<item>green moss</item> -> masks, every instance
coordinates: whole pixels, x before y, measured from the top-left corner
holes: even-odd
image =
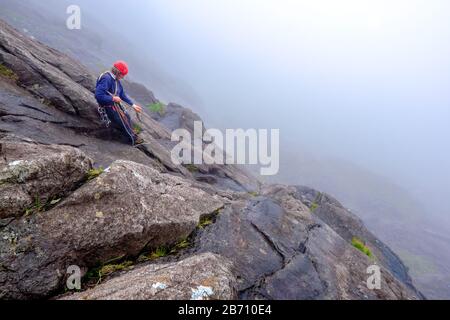
[[[213,218],[209,216],[204,216],[206,217],[201,218],[199,223],[197,227],[200,229],[204,229],[206,227],[212,224],[213,224]]]
[[[133,130],[135,134],[139,134],[143,131],[141,127],[137,124],[134,124],[133,129]]]
[[[372,258],[373,256],[370,249],[367,247],[363,241],[356,237],[353,237],[351,242],[354,247],[368,256]]]
[[[104,172],[104,169],[101,167],[100,167],[97,169],[94,168],[89,170],[87,174],[87,179],[88,181],[92,180],[96,178]]]
[[[167,248],[163,246],[156,248],[155,250],[149,253],[140,255],[137,261],[139,262],[143,262],[147,261],[154,260],[167,256],[171,251]]]
[[[156,259],[159,258],[167,256],[168,252],[167,248],[165,247],[159,247],[151,254],[152,258]]]
[[[16,81],[18,80],[18,76],[10,69],[1,63],[0,64],[0,75],[11,80]]]
[[[35,198],[33,205],[25,209],[24,216],[26,217],[30,215],[46,211],[47,210],[54,206],[61,201],[61,198],[56,198],[50,199],[43,203],[39,195],[36,195]]]
[[[152,112],[157,113],[162,116],[166,113],[165,112],[166,107],[163,103],[159,102],[153,104],[151,104],[146,107]]]
[[[315,202],[313,202],[310,207],[310,210],[313,212],[317,209],[319,205]]]
[[[313,202],[310,206],[310,207],[311,212],[314,212],[319,206],[320,201],[322,196],[322,193],[318,193]]]
[[[171,253],[175,253],[181,250],[188,248],[191,244],[187,238],[185,238],[178,242],[170,252]]]
[[[201,217],[199,222],[197,226],[197,229],[203,229],[210,225],[211,225],[215,222],[223,207],[222,207],[215,210],[211,214],[205,215]]]
[[[260,196],[259,195],[259,193],[255,191],[250,191],[252,192],[248,192],[248,194],[254,197]]]
[[[25,217],[30,215],[33,214],[44,211],[44,206],[41,201],[40,196],[36,196],[35,199],[35,200],[32,206],[26,209],[24,215]]]
[[[129,270],[133,268],[134,264],[132,261],[127,261],[129,260],[114,264],[110,262],[107,262],[98,267],[89,270],[86,274],[84,278],[85,282],[89,285],[90,284],[98,284],[102,281],[104,277],[119,271]],[[124,257],[118,257],[119,260]],[[111,261],[116,260],[115,258]]]
[[[127,270],[131,268],[133,266],[133,262],[131,261],[125,261],[125,262],[118,264],[112,264],[104,265],[104,266],[100,268],[99,273],[100,277],[104,277],[105,276],[113,273],[119,271]]]
[[[186,164],[184,165],[186,169],[192,173],[194,173],[199,171],[197,167],[193,164]]]

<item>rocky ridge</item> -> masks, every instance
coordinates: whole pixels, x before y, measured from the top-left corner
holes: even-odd
[[[50,298],[77,299],[230,299],[234,298],[251,299],[421,299],[421,295],[413,286],[406,269],[399,258],[366,229],[360,221],[332,197],[306,187],[263,184],[239,167],[227,165],[176,166],[170,160],[171,130],[178,126],[192,131],[192,122],[202,120],[189,110],[171,103],[164,114],[156,115],[147,110],[141,121],[133,115],[148,143],[138,150],[119,140],[116,132],[107,131],[99,125],[93,93],[95,78],[88,70],[68,56],[27,37],[0,21],[0,152],[0,297],[4,299],[35,299]],[[110,268],[98,286],[84,286],[81,293],[62,295],[68,275],[66,271],[70,265],[79,265],[85,277],[99,268]],[[372,291],[366,287],[367,267],[374,264],[381,266],[382,289]],[[144,105],[157,102],[152,93],[140,85],[130,84],[128,92]],[[374,254],[370,257],[353,247],[351,242],[354,237],[359,237]]]

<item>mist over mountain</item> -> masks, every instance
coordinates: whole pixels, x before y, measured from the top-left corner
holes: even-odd
[[[33,0],[18,1],[10,0],[1,0],[2,9],[0,16],[4,19],[37,39],[79,59],[94,71],[99,73],[109,69],[111,64],[116,61],[118,56],[131,62],[136,67],[131,79],[145,84],[157,90],[159,99],[165,101],[177,101],[189,105],[194,104],[201,108],[202,102],[190,86],[178,78],[175,74],[171,74],[162,68],[153,58],[157,49],[149,41],[145,40],[147,48],[144,52],[138,44],[144,40],[140,39],[138,43],[134,42],[135,37],[125,32],[117,32],[128,23],[124,18],[120,24],[112,23],[107,14],[99,17],[96,13],[104,10],[104,5],[98,2],[88,1],[79,3],[82,7],[82,27],[77,33],[64,27],[68,16],[66,12],[69,5],[78,3],[65,0],[60,1],[56,0],[43,1]],[[41,26],[44,22],[45,28],[35,28]]]
[[[429,297],[450,298],[450,240],[447,236],[450,228],[450,165],[449,139],[450,133],[450,46],[446,40],[450,37],[450,5],[445,1],[343,1],[339,5],[332,1],[247,1],[243,3],[236,1],[126,1],[110,0],[107,5],[99,1],[0,0],[0,17],[27,34],[78,59],[95,72],[103,71],[117,58],[126,59],[132,67],[131,79],[148,85],[162,101],[181,103],[200,114],[210,128],[279,128],[281,133],[280,173],[268,180],[272,182],[307,185],[335,196],[363,220],[368,228],[388,244],[405,260],[418,287]],[[69,4],[79,4],[82,10],[82,29],[78,31],[65,29],[66,9]]]
[[[353,213],[362,218],[368,228],[386,242],[402,259],[409,268],[414,281],[426,296],[430,298],[447,298],[449,291],[450,257],[447,253],[450,239],[448,235],[448,226],[446,221],[435,217],[431,218],[426,214],[432,210],[422,198],[418,199],[404,188],[392,182],[390,178],[377,174],[348,161],[327,156],[315,156],[305,147],[302,152],[294,153],[284,148],[279,175],[271,177],[262,177],[266,182],[299,183],[332,194],[342,201]],[[257,168],[251,167],[256,174]]]

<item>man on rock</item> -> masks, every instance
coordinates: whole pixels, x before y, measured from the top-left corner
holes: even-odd
[[[130,106],[138,113],[142,113],[142,108],[134,103],[126,94],[120,81],[122,79],[128,74],[128,65],[123,61],[117,61],[111,70],[100,75],[97,81],[95,95],[97,101],[99,105],[98,110],[102,120],[108,128],[112,122],[114,127],[118,128],[130,141],[133,146],[141,144],[144,142],[134,130],[134,126],[128,113],[122,104],[123,102]]]

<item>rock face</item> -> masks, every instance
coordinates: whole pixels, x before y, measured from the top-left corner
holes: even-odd
[[[33,40],[26,36],[18,32],[2,21],[0,21],[0,62],[13,71],[18,77],[18,83],[24,88],[44,101],[65,112],[74,114],[97,121],[96,106],[95,100],[91,93],[94,88],[95,80],[85,68],[79,63],[69,58],[69,57]]]
[[[166,107],[163,114],[153,113],[152,116],[155,120],[162,124],[167,128],[172,131],[178,129],[185,129],[192,133],[194,130],[194,122],[198,121],[202,122],[202,119],[195,113],[191,110],[174,103],[169,103]]]
[[[420,296],[413,290],[408,288],[392,275],[388,268],[381,264],[382,282],[381,290],[369,290],[366,284],[368,266],[378,263],[353,247],[300,201],[295,197],[297,190],[293,187],[272,185],[264,187],[261,195],[250,199],[237,201],[227,208],[219,215],[215,224],[199,234],[196,244],[200,252],[214,252],[230,259],[234,264],[238,282],[239,297],[247,299],[416,299]]]
[[[362,221],[347,209],[338,201],[329,195],[303,186],[295,186],[297,191],[294,196],[310,207],[314,205],[314,215],[318,216],[323,221],[345,240],[350,243],[354,237],[361,239],[368,245],[373,253],[377,258],[378,262],[387,267],[397,279],[404,283],[419,296],[422,296],[414,287],[410,276],[407,269],[396,254],[387,246],[373,235],[364,225]]]
[[[232,272],[232,264],[220,256],[209,253],[199,254],[174,263],[146,265],[112,279],[105,283],[84,292],[62,297],[61,300],[177,300],[230,300],[236,298],[236,281]]]
[[[53,297],[61,293],[64,287],[67,267],[77,264],[84,272],[113,260],[128,259],[140,264],[138,257],[145,250],[172,245],[189,236],[189,247],[164,262],[144,263],[127,272],[113,275],[98,287],[64,298],[71,299],[189,299],[207,294],[208,298],[279,299],[414,299],[423,297],[414,288],[404,266],[395,254],[367,230],[360,221],[333,198],[306,187],[262,184],[240,167],[231,165],[176,165],[171,160],[170,154],[175,142],[171,142],[171,131],[177,127],[192,131],[193,121],[201,120],[194,112],[177,105],[169,104],[167,114],[158,116],[147,111],[139,119],[132,112],[131,117],[141,128],[146,144],[137,148],[131,147],[117,132],[102,128],[98,122],[95,101],[92,93],[95,77],[73,59],[25,36],[0,21],[0,63],[6,72],[0,77],[0,299],[28,299]],[[382,279],[381,289],[371,291],[367,286],[367,267],[376,264],[380,267]],[[139,85],[130,83],[128,88],[143,104],[157,101],[151,92]],[[370,258],[352,246],[352,237],[362,238],[376,258]],[[86,181],[86,172],[94,166],[108,168],[91,181]],[[45,205],[30,211],[35,193]]]
[[[137,83],[130,81],[125,80],[123,83],[124,89],[127,93],[135,99],[135,101],[144,107],[158,102],[158,101],[154,95],[153,92],[149,91],[146,87],[138,83]]]
[[[10,136],[0,138],[0,219],[23,215],[27,209],[35,205],[44,205],[50,201],[62,197],[76,187],[81,181],[85,180],[86,174],[92,167],[91,160],[77,149],[65,146],[40,145],[33,142]]]
[[[176,177],[160,174],[155,170],[139,164],[123,161],[117,161],[104,173],[97,178],[85,184],[49,211],[15,220],[0,230],[0,283],[4,298],[35,298],[47,296],[60,287],[68,266],[91,267],[121,256],[136,256],[145,248],[153,248],[170,245],[188,236],[196,227],[201,217],[212,213],[223,206],[222,202],[200,190],[191,187],[188,182]]]

